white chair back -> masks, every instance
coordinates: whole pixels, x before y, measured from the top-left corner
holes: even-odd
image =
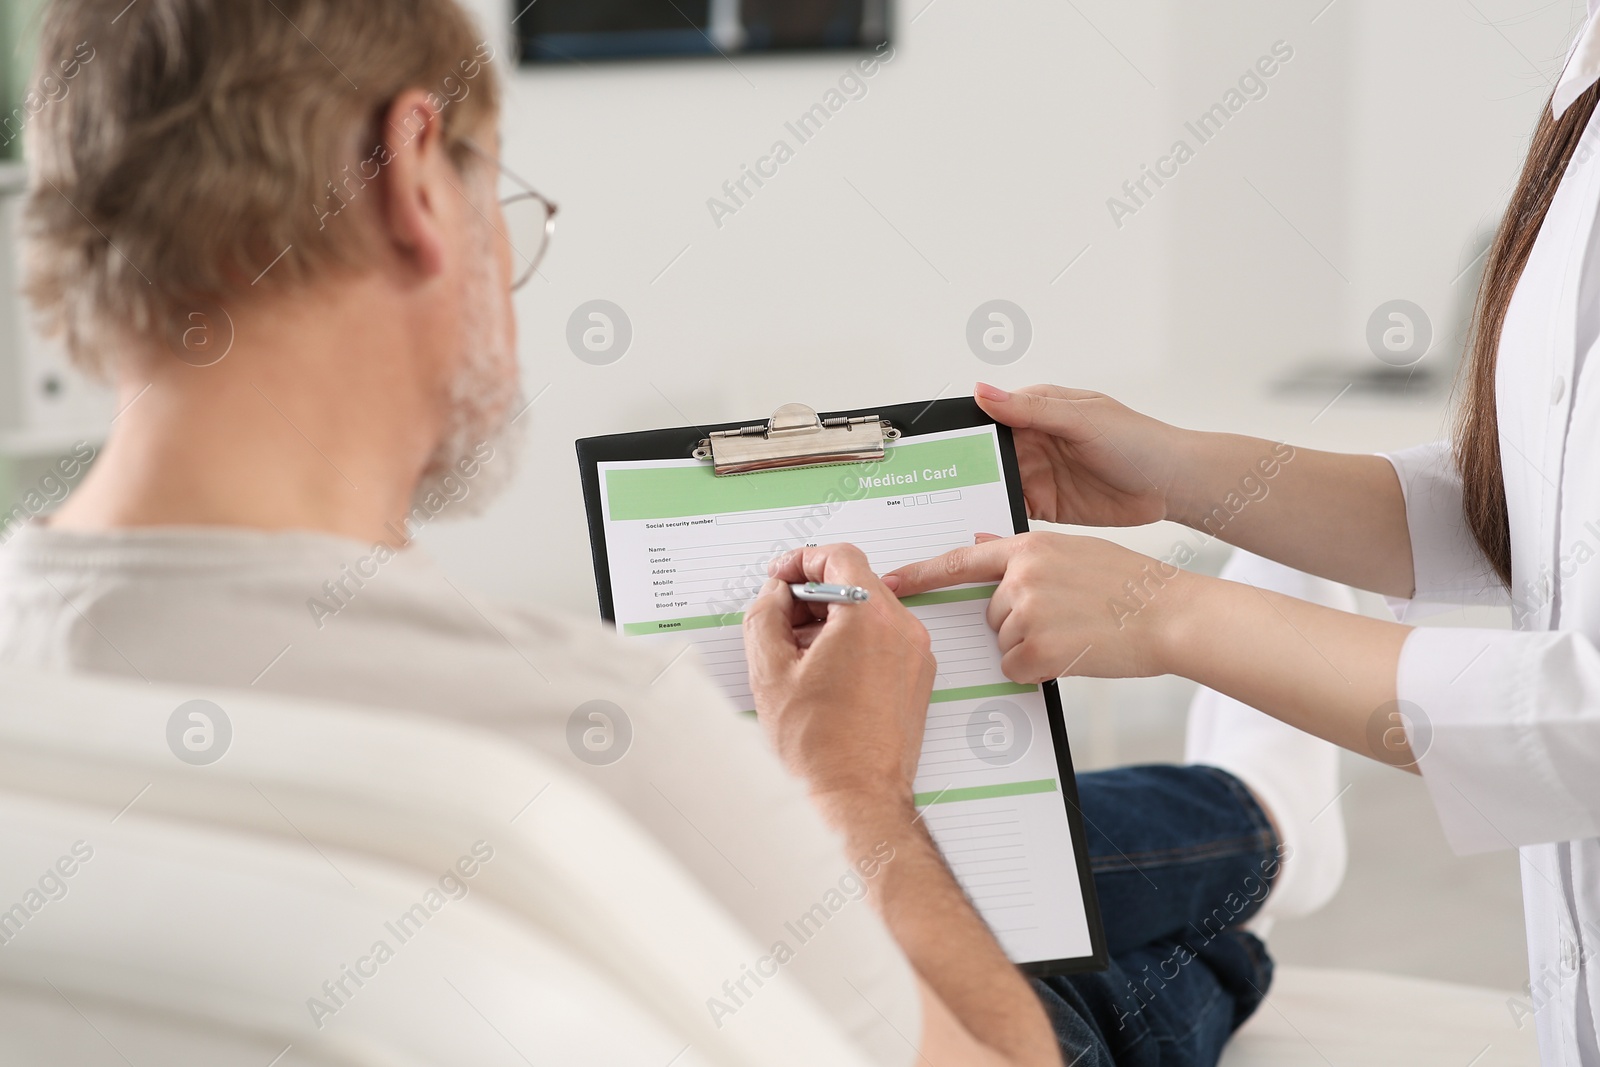
[[[189,693],[136,683],[48,675],[0,670],[0,1062],[20,1067],[134,1063],[411,1067],[544,1065],[865,1064],[861,1052],[794,982],[770,981],[731,1018],[714,1021],[706,1001],[763,952],[679,865],[604,797],[521,745],[445,722],[237,693]],[[224,709],[232,733],[223,758],[203,767],[181,760],[167,740],[174,710],[199,694]]]

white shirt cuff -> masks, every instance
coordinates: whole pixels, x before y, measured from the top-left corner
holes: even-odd
[[[1396,683],[1409,739],[1451,846],[1461,855],[1600,835],[1600,727],[1600,655],[1585,636],[1569,633],[1534,633],[1456,628],[1414,629],[1403,647]]]
[[[1390,605],[1403,620],[1418,618],[1411,604],[1474,604],[1503,605],[1509,602],[1508,594],[1467,529],[1462,511],[1462,487],[1447,443],[1439,442],[1383,455],[1396,470],[1404,496],[1409,537],[1412,550],[1415,590],[1410,602],[1390,598]]]

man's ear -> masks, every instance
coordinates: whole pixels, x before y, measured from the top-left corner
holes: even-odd
[[[381,219],[386,237],[397,255],[421,274],[430,277],[443,271],[446,258],[446,220],[440,215],[453,185],[460,179],[445,169],[452,167],[439,108],[421,90],[408,90],[396,98],[385,115],[381,132],[385,162]]]

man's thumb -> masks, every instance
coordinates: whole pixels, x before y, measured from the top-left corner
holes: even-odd
[[[778,579],[769,578],[746,610],[743,625],[747,658],[752,668],[762,667],[783,669],[792,664],[800,652],[791,616],[793,600],[787,584]]]

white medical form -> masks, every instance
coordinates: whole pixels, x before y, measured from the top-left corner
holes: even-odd
[[[846,541],[862,548],[877,574],[973,542],[976,532],[1007,534],[1026,528],[1008,429],[995,425],[968,399],[885,409],[882,424],[891,429],[878,458],[719,476],[686,446],[695,429],[588,439],[579,443],[605,615],[623,636],[642,641],[691,644],[735,706],[754,713],[741,630],[744,609],[765,581],[767,562],[783,550]],[[984,619],[994,585],[968,585],[911,596],[903,601],[930,631],[937,670],[914,792],[916,805],[959,882],[1012,960],[1037,975],[1103,968],[1105,956],[1056,686],[1013,683],[1003,675],[997,640]]]

